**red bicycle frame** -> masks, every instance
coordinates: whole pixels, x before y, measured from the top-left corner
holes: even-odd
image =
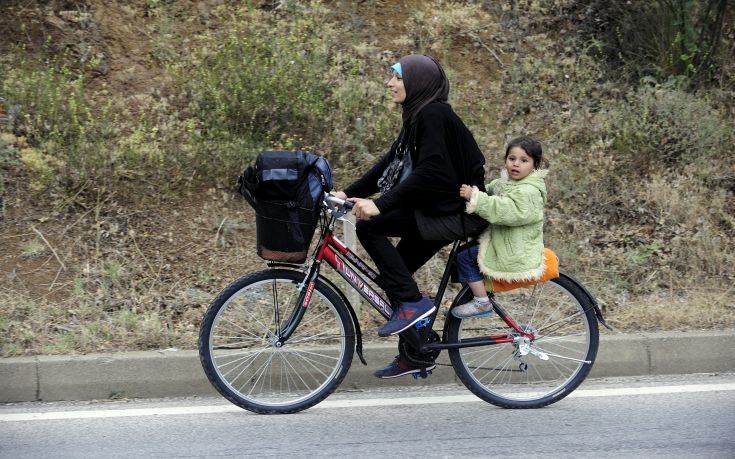
[[[334,226],[338,216],[331,215],[318,243],[314,260],[305,277],[306,289],[302,289],[302,293],[298,300],[302,307],[296,309],[281,332],[279,341],[285,342],[295,329],[306,311],[319,273],[322,262],[326,262],[374,308],[387,320],[391,317],[393,310],[389,302],[372,288],[359,273],[376,282],[379,275],[334,235]],[[457,253],[464,248],[461,240],[456,240],[450,253],[445,270],[436,295],[433,301],[437,307],[437,311],[400,335],[409,340],[415,348],[423,352],[455,348],[460,348],[513,342],[520,337],[534,339],[534,335],[521,329],[497,302],[491,296],[491,301],[498,316],[517,333],[469,338],[456,343],[438,342],[426,342],[428,330],[431,330],[452,272]]]
[[[367,276],[374,282],[378,275],[375,271],[368,266],[350,249],[340,241],[334,235],[332,231],[326,231],[321,246],[315,257],[315,262],[320,262],[325,261],[368,301],[377,311],[387,319],[391,317],[393,311],[389,303],[378,293],[357,273],[345,262],[345,259],[352,263],[359,271]]]

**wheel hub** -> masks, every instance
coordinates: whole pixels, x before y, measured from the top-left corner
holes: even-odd
[[[269,343],[271,347],[279,348],[283,346],[283,343],[278,336],[270,332],[269,332],[267,336],[266,337],[267,342]]]
[[[542,360],[548,360],[549,358],[547,354],[543,352],[538,350],[535,345],[533,340],[527,337],[523,336],[515,336],[514,339],[514,345],[516,349],[514,356],[517,360],[521,360],[521,357],[525,356],[529,354],[533,355],[537,357]]]

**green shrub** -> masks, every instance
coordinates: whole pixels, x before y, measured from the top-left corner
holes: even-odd
[[[4,215],[5,178],[4,177],[6,168],[12,163],[14,162],[16,155],[17,157],[16,148],[17,140],[15,136],[9,133],[0,131],[0,220]]]
[[[374,44],[346,42],[341,34],[338,19],[317,0],[309,3],[297,2],[285,10],[268,11],[246,6],[232,12],[231,26],[213,34],[206,34],[193,41],[191,57],[170,69],[189,95],[187,149],[201,176],[212,178],[231,175],[254,157],[258,150],[265,148],[300,148],[312,150],[343,166],[337,171],[338,181],[348,181],[384,152],[400,125],[400,110],[387,98],[385,71],[390,63],[384,52]],[[462,93],[460,84],[453,88],[454,97]]]
[[[671,169],[698,161],[724,157],[732,138],[732,131],[723,118],[714,110],[707,100],[694,94],[664,87],[643,87],[628,97],[627,104],[619,106],[620,111],[612,120],[611,130],[614,136],[613,149],[620,157],[620,172],[638,176],[647,174],[656,169]]]
[[[24,56],[22,48],[15,53],[20,56],[13,68],[9,69],[0,83],[0,92],[7,95],[7,103],[16,111],[13,126],[15,133],[26,138],[32,148],[27,150],[25,162],[36,179],[36,190],[59,184],[71,186],[91,178],[98,178],[107,172],[107,150],[111,137],[109,118],[109,104],[86,94],[86,80],[83,73],[64,63],[64,57],[41,62]]]
[[[193,122],[190,131],[192,148],[200,157],[197,162],[201,167],[208,164],[203,157],[216,154],[220,163],[218,171],[236,170],[253,158],[259,148],[268,147],[316,149],[319,153],[373,152],[376,145],[385,143],[385,118],[392,118],[386,113],[384,90],[373,82],[381,80],[376,73],[381,69],[367,70],[364,62],[341,52],[342,46],[339,30],[330,19],[329,12],[317,1],[294,12],[285,11],[285,18],[251,7],[243,7],[236,11],[232,28],[215,37],[203,37],[190,62],[174,68],[174,72],[186,86],[191,96],[190,108]]]
[[[726,25],[727,0],[594,0],[587,2],[560,0],[553,3],[561,3],[563,14],[559,14],[559,5],[550,6],[548,14],[566,19],[574,24],[583,42],[594,40],[600,44],[600,55],[621,75],[630,77],[633,82],[646,77],[654,77],[658,82],[677,81],[684,84],[709,82],[718,78],[718,70],[728,58],[723,38],[727,36]]]

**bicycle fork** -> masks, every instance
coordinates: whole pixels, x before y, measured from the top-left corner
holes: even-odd
[[[320,261],[315,261],[308,270],[303,280],[299,286],[299,295],[292,311],[290,315],[282,327],[279,328],[276,345],[280,347],[287,341],[296,329],[304,316],[308,306],[319,275],[320,267]]]

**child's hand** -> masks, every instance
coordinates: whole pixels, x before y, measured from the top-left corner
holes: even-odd
[[[472,187],[466,184],[462,184],[460,188],[460,196],[465,199],[469,201],[472,195],[473,189]]]

